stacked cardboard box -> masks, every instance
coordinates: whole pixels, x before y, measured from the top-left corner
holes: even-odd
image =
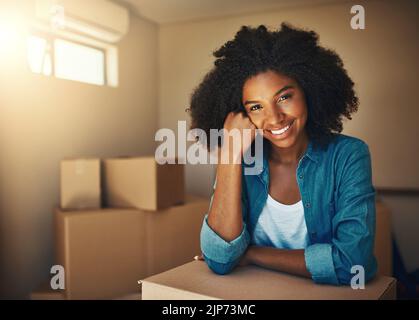
[[[148,157],[125,157],[105,159],[101,169],[101,162],[99,158],[81,159],[66,159],[61,162],[60,193],[60,207],[67,210],[92,209],[99,209],[104,201],[105,207],[122,208],[135,208],[153,211],[167,208],[171,206],[184,203],[185,199],[184,164],[169,164],[159,165],[153,156]]]
[[[32,300],[65,300],[65,292],[62,290],[53,290],[50,285],[49,281],[46,281],[43,283],[31,293],[29,299]]]
[[[192,260],[194,255],[200,252],[199,234],[203,216],[208,208],[208,200],[200,197],[188,196],[185,204],[153,212],[136,209],[123,209],[107,208],[99,210],[67,211],[56,209],[55,213],[56,239],[56,251],[58,264],[63,265],[65,270],[66,289],[67,299],[94,299],[111,298],[138,291],[138,279],[164,271]]]
[[[64,209],[76,209],[101,208],[100,170],[100,159],[94,158],[89,159],[68,159],[61,161],[60,188],[60,207]]]
[[[122,157],[104,160],[100,169],[100,159],[66,160],[61,163],[61,206],[55,210],[54,216],[56,241],[55,246],[57,264],[63,265],[65,272],[65,298],[70,299],[110,299],[138,291],[138,280],[169,269],[187,262],[200,252],[199,235],[203,217],[209,206],[208,199],[184,194],[184,165],[178,164],[158,165],[153,157]],[[102,202],[105,207],[101,208]]]
[[[393,274],[392,261],[393,257],[392,236],[392,232],[391,213],[389,208],[382,201],[376,201],[376,232],[375,239],[374,254],[377,260],[378,264],[378,274],[386,276],[392,276]]]
[[[146,210],[158,210],[170,207],[170,206],[183,203],[185,199],[184,184],[184,165],[178,164],[171,164],[161,165],[157,163],[154,157],[142,157],[128,158],[120,158],[106,159],[104,162],[104,184],[106,204],[110,207],[133,207]]]

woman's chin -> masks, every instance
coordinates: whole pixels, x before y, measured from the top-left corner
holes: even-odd
[[[293,135],[283,139],[273,139],[270,137],[265,136],[266,139],[274,146],[275,146],[279,148],[288,148],[294,145],[296,141],[296,137]]]
[[[295,139],[289,138],[288,139],[282,140],[281,141],[275,140],[274,141],[270,140],[272,145],[277,146],[275,147],[281,148],[283,149],[288,148],[293,146],[295,142]]]

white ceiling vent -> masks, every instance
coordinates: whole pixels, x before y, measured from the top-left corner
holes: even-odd
[[[110,1],[104,0],[36,0],[36,17],[38,21],[53,28],[57,28],[87,36],[110,43],[118,42],[128,31],[129,27],[129,13],[127,9]]]

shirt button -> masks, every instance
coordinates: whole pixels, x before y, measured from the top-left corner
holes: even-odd
[[[301,179],[303,179],[303,174],[300,174],[299,177]]]
[[[311,204],[310,206],[310,202],[308,202],[305,204],[306,208],[310,208]]]

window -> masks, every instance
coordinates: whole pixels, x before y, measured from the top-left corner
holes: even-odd
[[[37,73],[41,73],[45,75],[51,75],[52,69],[52,63],[51,59],[50,46],[46,39],[41,38],[36,36],[29,36],[27,43],[28,53],[28,60],[29,66],[32,72]]]
[[[27,42],[27,56],[29,67],[32,72],[48,76],[52,75],[58,78],[98,85],[104,85],[117,86],[117,71],[115,68],[117,56],[114,46],[109,49],[91,46],[77,42],[71,41],[63,38],[50,35],[29,35]]]
[[[59,78],[101,85],[105,85],[105,67],[104,52],[100,50],[60,39],[54,39],[54,63],[55,76]]]

